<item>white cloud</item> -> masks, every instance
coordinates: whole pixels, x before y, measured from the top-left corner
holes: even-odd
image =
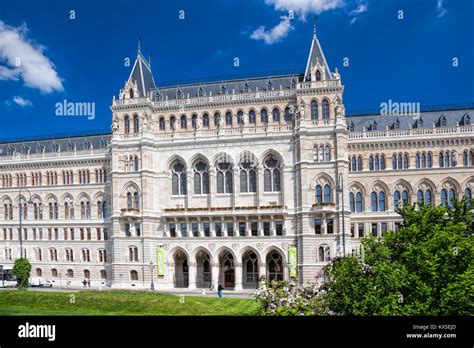
[[[367,4],[363,3],[360,3],[355,9],[349,12],[349,16],[351,16],[353,17],[350,22],[350,24],[354,24],[358,20],[358,16],[362,13],[366,12],[367,10]]]
[[[30,100],[25,99],[19,96],[14,96],[13,98],[13,102],[22,107],[28,107],[33,106],[33,105]]]
[[[437,9],[438,13],[437,18],[440,18],[444,16],[447,12],[447,11],[443,6],[443,1],[445,0],[437,0]]]
[[[265,26],[261,26],[252,33],[250,37],[255,40],[263,40],[266,44],[270,45],[276,43],[280,41],[287,36],[290,31],[294,29],[290,22],[290,20],[288,16],[281,17],[281,22],[274,27],[268,30],[265,30]]]
[[[310,13],[314,13],[318,14],[327,11],[342,7],[346,4],[344,0],[265,0],[266,4],[274,6],[276,10],[283,10],[288,11],[292,10],[295,14],[299,15],[302,20],[305,20],[306,16]]]
[[[357,16],[359,14],[367,11],[367,4],[362,4],[362,3],[358,5],[356,9],[352,10],[349,14],[351,16]]]
[[[16,28],[7,25],[2,21],[0,21],[0,61],[3,65],[0,65],[0,80],[17,80],[22,79],[26,86],[38,89],[45,93],[50,93],[54,91],[62,91],[63,87],[62,83],[55,69],[53,63],[43,54],[44,47],[34,43],[27,39],[26,35],[28,31],[25,25]]]

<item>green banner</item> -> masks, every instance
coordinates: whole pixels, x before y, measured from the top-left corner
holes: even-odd
[[[290,277],[295,278],[296,278],[297,274],[297,248],[294,246],[290,246],[288,250],[288,257],[290,269]]]
[[[165,274],[165,252],[163,248],[162,247],[158,247],[156,253],[157,251],[157,272],[158,276],[164,276]]]

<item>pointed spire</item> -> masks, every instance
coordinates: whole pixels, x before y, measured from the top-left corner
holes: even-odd
[[[141,39],[139,36],[138,41],[138,54],[142,53],[141,52]]]
[[[327,80],[331,80],[332,76],[328,65],[323,52],[316,33],[316,21],[317,15],[314,19],[313,30],[313,34],[311,46],[309,55],[305,71],[305,80],[307,81],[311,80],[311,68],[316,65],[321,66],[321,72],[320,70],[321,75]]]
[[[152,89],[156,89],[156,84],[155,84],[150,64],[143,56],[141,52],[141,37],[138,40],[138,53],[127,83],[137,84],[138,91],[140,97],[146,97]]]
[[[314,15],[313,24],[313,40],[316,40],[317,39],[316,32],[316,21],[318,17],[318,15],[316,15],[315,17]]]

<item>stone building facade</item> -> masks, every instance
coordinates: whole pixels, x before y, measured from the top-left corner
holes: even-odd
[[[297,252],[297,281],[313,282],[323,266],[334,256],[357,252],[361,237],[399,228],[400,217],[394,209],[403,202],[450,205],[450,198],[470,197],[474,186],[473,153],[474,129],[469,120],[474,108],[467,108],[388,115],[372,114],[346,117],[341,78],[337,70],[331,72],[318,40],[314,34],[304,74],[222,81],[169,87],[156,86],[149,64],[139,52],[129,78],[112,104],[112,133],[0,143],[0,264],[11,265],[20,254],[20,244],[33,265],[32,275],[50,278],[62,286],[79,286],[84,277],[91,279],[92,285],[122,288],[149,288],[152,280],[156,289],[183,288],[206,288],[219,281],[228,289],[255,288],[259,278],[289,279],[288,249],[295,245]],[[164,271],[156,269],[157,251],[164,250]],[[20,216],[22,227],[21,239],[19,234]]]

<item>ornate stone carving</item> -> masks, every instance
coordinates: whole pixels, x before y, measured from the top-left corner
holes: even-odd
[[[164,244],[163,247],[164,250],[167,251],[169,250],[169,244]]]
[[[215,245],[214,243],[212,243],[208,244],[208,246],[209,250],[214,251],[216,246]]]
[[[233,243],[232,246],[233,251],[234,250],[238,250],[239,246],[239,243]]]
[[[282,249],[284,250],[288,250],[289,244],[290,243],[285,242],[281,244]]]
[[[185,246],[186,250],[191,251],[193,248],[192,244],[190,243],[186,243]]]
[[[119,128],[119,124],[117,115],[115,115],[113,119],[112,126],[111,125],[112,131],[114,133],[118,132]]]
[[[262,250],[264,248],[264,244],[262,243],[257,243],[256,246],[258,250]]]

